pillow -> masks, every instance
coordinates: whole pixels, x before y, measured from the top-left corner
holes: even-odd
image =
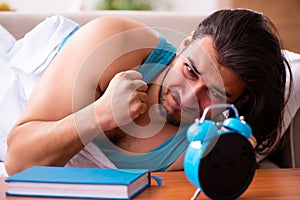
[[[281,137],[283,136],[286,131],[293,120],[297,112],[300,107],[300,100],[299,102],[300,96],[300,54],[291,51],[285,50],[282,51],[290,65],[292,73],[293,78],[293,82],[290,97],[287,103],[285,109],[284,107],[283,125],[281,133]],[[265,156],[257,155],[257,162],[261,162],[261,161],[268,156]],[[289,73],[287,73],[287,80],[289,80]],[[289,81],[287,81],[287,88],[289,84]]]
[[[16,40],[13,35],[10,34],[4,27],[0,25],[0,54],[8,53],[13,46],[15,45],[16,41]]]
[[[300,100],[299,102],[300,96],[300,54],[296,53],[286,50],[282,51],[285,55],[291,67],[291,68],[293,79],[292,89],[290,97],[285,108],[284,115],[283,125],[282,136],[288,127],[291,123],[296,113],[300,107]],[[289,81],[288,83],[287,81],[287,87],[288,85]]]

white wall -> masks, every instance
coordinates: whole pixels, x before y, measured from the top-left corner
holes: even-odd
[[[9,3],[11,7],[17,11],[22,12],[39,12],[58,11],[56,12],[65,11],[74,11],[82,9],[83,10],[92,10],[99,1],[100,0],[0,0],[0,1],[4,1]],[[153,0],[156,4],[157,10],[164,11],[162,10],[179,12],[200,13],[205,13],[210,12],[218,8],[219,2],[220,0]]]
[[[12,8],[13,9],[19,12],[48,12],[55,11],[53,12],[68,11],[73,11],[80,10],[83,5],[83,8],[81,9],[85,9],[90,10],[98,0],[1,0],[7,2]]]

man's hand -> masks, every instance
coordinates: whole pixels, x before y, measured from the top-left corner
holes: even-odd
[[[248,139],[251,144],[253,147],[254,149],[256,147],[257,143],[256,139],[252,134],[251,137]]]
[[[104,131],[112,129],[126,124],[137,118],[147,110],[147,103],[148,97],[146,92],[148,88],[147,84],[142,80],[142,76],[139,72],[132,70],[127,71],[118,73],[114,77],[110,82],[107,89],[103,95],[99,100],[95,102],[95,106],[97,118],[99,125]]]

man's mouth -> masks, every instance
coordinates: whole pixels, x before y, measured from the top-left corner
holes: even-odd
[[[170,93],[171,97],[171,104],[174,110],[176,111],[180,111],[181,109],[181,105],[180,100],[176,94],[172,92]]]

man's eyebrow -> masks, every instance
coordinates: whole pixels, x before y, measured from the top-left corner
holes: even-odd
[[[191,57],[187,57],[187,58],[191,64],[193,68],[197,73],[201,75],[201,74],[196,66],[195,62],[194,61]]]

